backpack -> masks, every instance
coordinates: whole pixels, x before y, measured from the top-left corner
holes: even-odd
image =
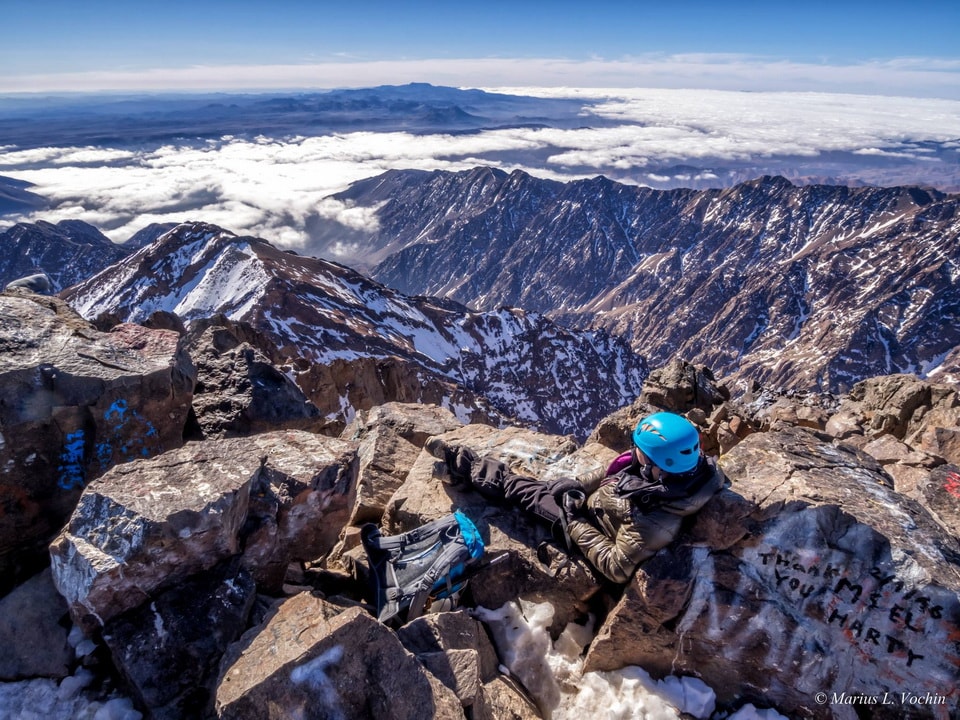
[[[407,621],[422,615],[431,603],[441,600],[446,608],[454,608],[485,548],[478,530],[466,515],[458,511],[399,535],[383,537],[378,526],[371,523],[364,525],[361,531],[361,539],[370,564],[370,575],[378,620],[385,623],[405,611]]]

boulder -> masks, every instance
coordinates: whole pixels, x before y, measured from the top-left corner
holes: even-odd
[[[641,419],[662,409],[638,400],[628,406],[620,409],[602,419],[587,439],[586,444],[597,443],[622,452],[628,449],[633,445],[632,436],[633,431]]]
[[[667,410],[683,414],[695,408],[710,413],[714,407],[730,399],[729,389],[716,383],[716,379],[710,369],[701,365],[695,365],[680,359],[675,359],[664,366],[653,370],[644,382],[639,401]]]
[[[51,295],[56,292],[54,284],[48,275],[43,272],[28,275],[8,282],[4,288],[4,291],[9,291],[15,289],[20,289],[31,293],[35,293],[43,295]]]
[[[710,370],[703,366],[696,366],[681,360],[675,360],[665,366],[653,371],[645,382],[640,397],[629,406],[619,409],[602,420],[586,440],[586,444],[597,443],[622,452],[632,447],[632,434],[639,421],[650,414],[664,410],[683,415],[699,429],[704,452],[715,457],[726,452],[757,428],[756,423],[742,409],[730,402],[730,393],[727,387],[718,383]]]
[[[456,694],[464,708],[474,720],[482,718],[493,718],[491,704],[487,696],[486,685],[499,676],[497,655],[482,625],[463,610],[453,612],[444,612],[425,615],[400,628],[397,634],[404,647],[415,655],[426,668]]]
[[[396,634],[360,608],[343,609],[309,593],[300,593],[279,604],[263,625],[251,630],[229,649],[221,662],[215,710],[220,720],[242,720],[267,717],[285,718],[304,717],[353,719],[382,718],[417,720],[424,718],[464,718],[459,698],[404,648]]]
[[[341,435],[344,439],[360,441],[372,431],[388,428],[398,436],[418,447],[422,447],[428,438],[461,427],[464,423],[449,410],[438,406],[415,403],[388,402],[366,411],[358,411],[354,419],[344,430]]]
[[[956,538],[960,538],[960,465],[942,465],[925,473],[911,489],[910,497],[915,499],[928,510],[944,531],[951,534]],[[954,562],[960,562],[960,558],[954,557]],[[946,545],[943,549],[948,550],[950,545]]]
[[[956,673],[960,660],[960,545],[917,502],[894,493],[880,468],[863,465],[861,455],[810,430],[794,428],[751,435],[723,458],[722,466],[734,485],[716,496],[696,517],[688,533],[643,564],[602,627],[587,656],[585,670],[606,670],[637,664],[656,674],[692,674],[704,680],[727,706],[748,701],[805,717],[857,717],[851,705],[824,703],[821,698],[845,697],[850,694],[888,696],[892,705],[863,708],[875,717],[900,717],[916,710],[901,694],[944,696],[936,712],[957,713]]]
[[[85,485],[114,464],[153,455],[181,445],[193,391],[193,367],[176,334],[122,323],[108,333],[98,332],[58,298],[24,294],[0,295],[0,469],[0,505],[6,509],[0,518],[0,594],[46,564],[46,546],[71,514]]]
[[[369,411],[361,412],[340,436],[359,442],[360,465],[355,497],[351,498],[350,526],[359,526],[368,522],[378,523],[390,498],[404,481],[427,439],[462,426],[450,411],[435,406],[395,403],[389,403]]]
[[[225,321],[224,325],[209,326],[187,344],[197,369],[197,382],[194,390],[193,407],[202,436],[211,438],[240,436],[286,428],[322,431],[328,424],[318,409],[289,377],[272,365],[264,355],[232,329],[232,325]]]
[[[508,601],[521,598],[536,602],[549,601],[558,609],[552,630],[559,633],[566,624],[583,613],[585,602],[600,589],[594,571],[581,556],[570,556],[559,546],[547,527],[517,508],[493,503],[465,486],[453,487],[443,481],[448,476],[445,465],[423,450],[410,470],[406,480],[392,497],[384,515],[382,528],[385,535],[398,534],[460,509],[477,525],[487,549],[487,558],[499,561],[480,570],[469,585],[473,603],[496,609]],[[550,465],[570,456],[577,447],[568,437],[545,435],[515,428],[500,430],[484,425],[468,425],[440,436],[448,444],[469,446],[480,455],[490,454],[512,466],[516,472],[539,478]],[[571,466],[571,474],[577,474],[576,466]]]
[[[960,464],[960,427],[947,427],[927,426],[921,434],[919,445],[921,449],[929,453],[940,457],[952,464]]]
[[[550,481],[565,477],[574,477],[585,483],[604,477],[607,469],[620,453],[616,450],[595,442],[588,442],[568,455],[563,456],[547,465],[538,475],[539,479],[546,481]]]
[[[359,463],[356,443],[294,430],[259,434],[236,442],[251,447],[262,460],[262,466],[252,485],[249,513],[243,531],[244,561],[251,570],[261,592],[280,593],[289,563],[312,561],[327,555],[337,543],[351,513],[351,498],[355,496]]]
[[[90,631],[119,614],[150,600],[151,595],[240,552],[240,534],[247,517],[251,484],[260,471],[260,456],[247,442],[209,441],[170,451],[152,459],[116,466],[85,490],[67,526],[49,547],[55,585],[68,602],[73,620]]]
[[[858,436],[863,436],[864,432],[861,422],[862,418],[859,413],[849,409],[835,413],[830,416],[824,427],[825,432],[829,435],[840,440],[846,440]]]
[[[494,408],[487,399],[437,375],[424,372],[424,367],[401,357],[361,357],[336,358],[324,363],[310,363],[301,361],[304,366],[297,374],[297,383],[316,406],[342,430],[351,422],[355,413],[393,402],[409,404],[413,403],[438,406],[455,410],[462,422],[504,424],[507,420],[503,413]]]
[[[474,716],[478,720],[542,720],[542,716],[534,702],[526,696],[516,683],[506,676],[499,676],[484,685],[484,707],[482,713]]]
[[[911,449],[904,443],[892,435],[883,435],[866,443],[860,450],[870,455],[883,465],[887,465],[901,461],[909,456]]]
[[[791,398],[778,398],[763,414],[763,418],[770,429],[780,429],[787,426],[798,426],[819,429],[824,429],[830,417],[825,409],[810,405],[806,405]]]
[[[54,581],[66,599],[75,622],[89,630],[151,599],[153,595],[244,550],[244,561],[256,579],[279,585],[288,562],[330,551],[348,515],[347,499],[356,475],[356,446],[336,439],[291,430],[234,439],[212,440],[191,444],[150,459],[116,466],[85,490],[67,526],[50,547]]]
[[[897,492],[907,496],[915,496],[917,488],[924,484],[929,479],[929,471],[921,467],[906,465],[899,463],[895,463],[885,467],[885,472],[893,479],[894,487]]]
[[[855,385],[841,405],[841,412],[847,412],[859,418],[867,434],[873,437],[891,434],[913,446],[920,445],[920,437],[927,429],[936,427],[949,428],[960,427],[960,395],[956,385],[928,382],[911,375],[897,374],[866,379]]]
[[[125,679],[139,706],[147,709],[152,720],[175,720],[208,716],[216,681],[219,661],[229,645],[238,639],[245,629],[255,598],[255,585],[248,571],[234,558],[207,572],[189,578],[169,590],[160,593],[150,602],[123,613],[107,622],[103,630],[103,641],[111,653],[114,665]]]
[[[70,666],[73,660],[73,651],[68,641],[67,617],[67,604],[57,592],[52,582],[50,569],[46,568],[37,575],[20,585],[0,601],[0,646],[5,650],[0,656],[0,681],[10,681],[28,678],[46,677],[60,679],[70,674]]]

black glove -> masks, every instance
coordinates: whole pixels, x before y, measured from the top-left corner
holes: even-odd
[[[583,485],[579,481],[574,478],[568,477],[562,477],[548,482],[547,488],[557,504],[562,507],[563,505],[563,499],[567,492],[574,490],[584,491]]]
[[[577,489],[570,489],[563,494],[562,503],[562,507],[565,515],[568,519],[583,516],[586,500],[586,496],[583,490]]]

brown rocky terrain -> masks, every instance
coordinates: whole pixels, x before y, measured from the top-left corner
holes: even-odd
[[[545,662],[518,654],[492,620],[497,608],[552,605],[547,646],[566,626],[585,636],[583,680],[640,667],[657,677],[678,674],[712,687],[720,712],[750,703],[799,717],[857,717],[851,705],[817,700],[851,692],[896,698],[892,705],[869,708],[875,717],[947,717],[960,711],[955,678],[960,656],[960,543],[956,531],[960,498],[960,391],[901,374],[864,380],[844,396],[776,395],[757,387],[751,404],[731,400],[729,390],[705,367],[676,360],[652,372],[635,402],[600,422],[585,442],[522,428],[465,423],[447,409],[420,403],[388,403],[358,412],[337,438],[284,424],[283,413],[257,412],[258,403],[237,403],[233,385],[223,391],[224,407],[199,398],[186,343],[174,332],[121,324],[104,334],[51,300],[15,294],[2,297],[5,339],[19,365],[0,376],[6,403],[3,430],[9,468],[24,465],[27,451],[56,458],[70,443],[64,418],[83,417],[97,442],[114,438],[115,426],[98,424],[96,409],[127,399],[126,417],[143,431],[151,408],[162,408],[169,445],[140,447],[137,432],[121,444],[136,456],[77,454],[78,485],[69,504],[55,492],[30,495],[36,518],[60,512],[63,527],[40,523],[22,552],[50,538],[51,569],[17,585],[0,600],[0,633],[8,650],[2,678],[19,683],[58,682],[65,701],[102,702],[119,691],[151,718],[374,717],[526,718],[559,716],[578,681],[559,682]],[[637,418],[657,407],[684,413],[696,424],[730,481],[674,542],[645,564],[624,588],[603,583],[581,556],[567,554],[541,525],[444,480],[445,468],[422,447],[431,435],[469,446],[542,479],[597,473],[622,449]],[[459,610],[428,614],[399,628],[374,619],[359,528],[369,521],[393,535],[456,509],[474,520],[493,560],[473,577]],[[256,423],[188,439],[225,408]],[[102,375],[72,406],[62,401],[79,381],[65,369],[90,367]],[[4,507],[11,508],[31,478],[5,474]],[[23,511],[0,517],[5,538],[26,535]],[[240,348],[236,328],[210,346],[222,354]],[[9,418],[16,408],[35,408],[22,432]],[[46,460],[46,483],[56,486],[58,463]],[[164,404],[144,392],[144,387],[163,388]],[[28,625],[19,618],[24,606],[37,609]],[[233,355],[233,369],[250,367],[248,359]],[[943,698],[923,705],[903,696]],[[37,351],[51,363],[29,365]]]
[[[62,300],[16,290],[0,295],[0,399],[0,505],[3,509],[0,534],[0,589],[37,571],[46,562],[46,546],[70,516],[85,486],[114,464],[135,458],[152,456],[183,444],[183,428],[190,412],[196,370],[175,332],[148,329],[134,324],[119,324],[109,332],[100,332],[77,316]]]

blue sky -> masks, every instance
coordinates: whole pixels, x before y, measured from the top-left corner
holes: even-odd
[[[469,86],[702,87],[748,90],[816,90],[960,98],[960,3],[937,0],[916,4],[834,0],[805,2],[673,0],[618,2],[595,0],[536,2],[489,0],[482,2],[374,2],[170,0],[149,3],[127,0],[6,0],[2,12],[6,30],[0,43],[0,92],[63,90],[253,89],[352,86],[420,81]]]

